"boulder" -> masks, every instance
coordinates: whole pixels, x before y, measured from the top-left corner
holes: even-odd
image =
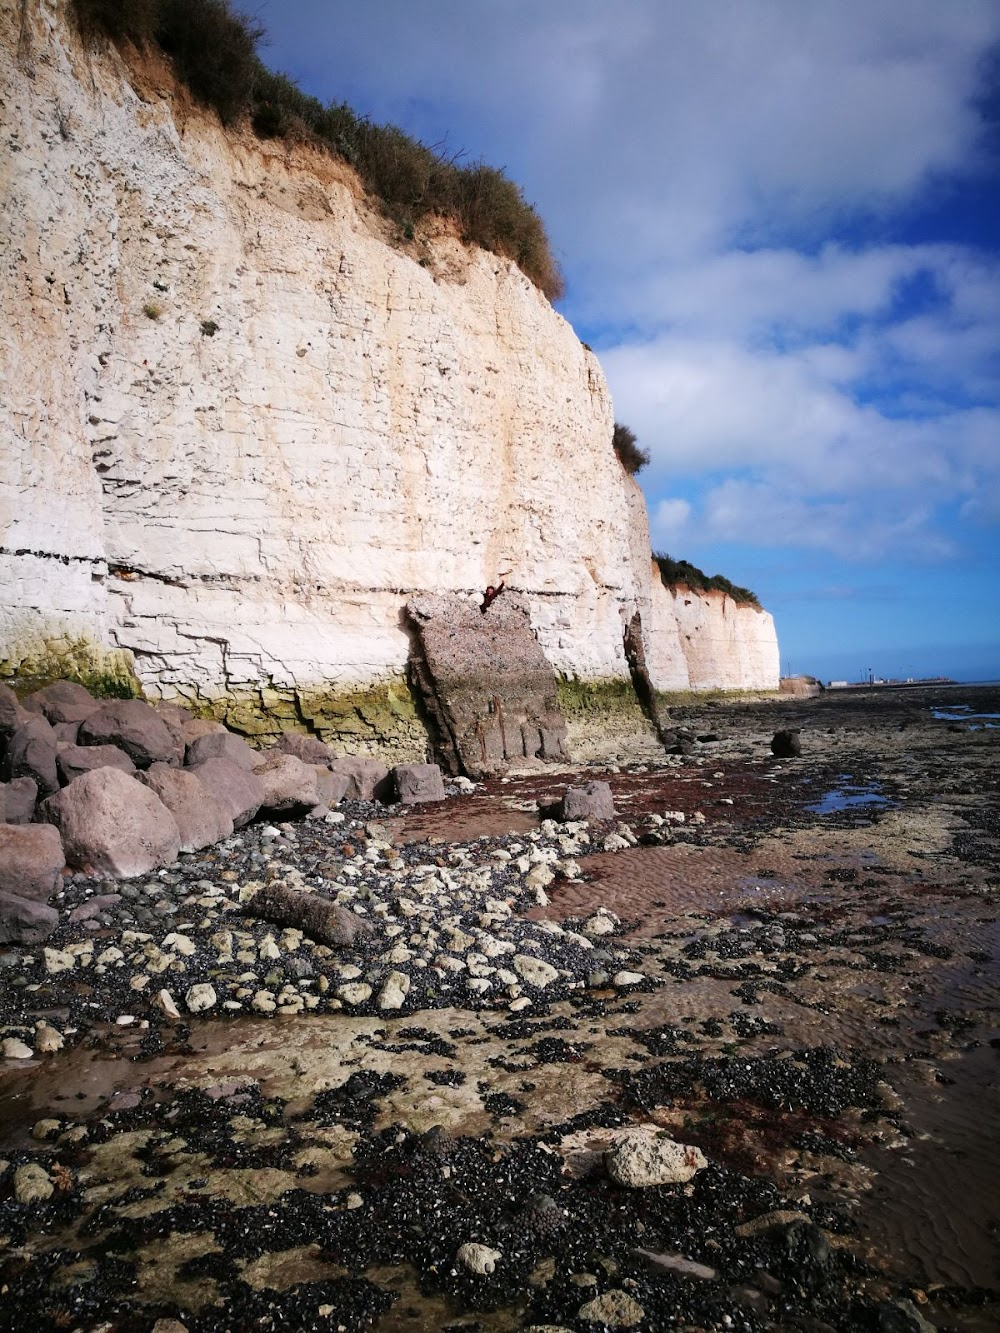
[[[153,790],[117,768],[102,767],[80,776],[70,785],[44,802],[41,807],[42,817],[61,830],[67,863],[75,869],[120,878],[134,877],[175,861],[180,849],[180,834],[174,817]]]
[[[59,923],[59,913],[53,908],[42,902],[0,891],[0,944],[16,944],[33,945],[50,937]]]
[[[343,773],[335,773],[325,766],[311,765],[316,778],[316,786],[320,804],[329,807],[339,804],[345,797],[349,784],[349,779]]]
[[[274,748],[284,753],[291,754],[309,764],[325,766],[336,757],[330,747],[316,737],[296,732],[283,732],[276,742]]]
[[[800,729],[784,729],[776,732],[772,739],[770,748],[775,757],[784,758],[797,757],[801,755]]]
[[[609,1176],[618,1184],[632,1188],[639,1188],[674,1183],[685,1183],[709,1163],[699,1148],[677,1142],[658,1126],[640,1126],[622,1134],[614,1145],[605,1155],[605,1162]]]
[[[174,817],[179,831],[181,852],[194,852],[231,836],[234,827],[232,817],[194,772],[164,764],[155,764],[140,774],[139,779],[157,795]]]
[[[113,745],[94,745],[88,746],[64,745],[57,752],[57,768],[64,786],[69,784],[83,773],[102,767],[115,767],[130,775],[135,773],[136,767],[132,760],[124,751]]]
[[[51,725],[58,744],[77,745],[78,737],[80,722],[58,722]]]
[[[36,901],[47,901],[60,885],[62,868],[67,863],[58,830],[46,824],[5,824],[0,824],[0,892]]]
[[[271,883],[259,890],[244,907],[247,914],[278,925],[300,930],[318,942],[334,947],[350,947],[373,931],[370,924],[344,906],[318,894]]]
[[[250,822],[260,809],[265,797],[265,788],[256,774],[222,758],[210,758],[187,770],[199,780],[233,821],[234,827],[239,828]]]
[[[157,714],[167,723],[180,727],[194,719],[193,715],[187,707],[165,702],[158,702],[152,706]]]
[[[610,785],[602,781],[590,781],[579,787],[571,787],[567,789],[558,808],[559,818],[566,822],[581,820],[608,820],[616,817]]]
[[[218,732],[203,733],[187,744],[186,761],[187,767],[193,767],[210,759],[222,759],[250,772],[261,759],[261,753],[251,748],[243,738],[227,731]]]
[[[8,685],[0,684],[0,741],[8,739],[13,732],[27,720],[27,715],[20,704],[14,691]]]
[[[101,701],[94,698],[83,685],[63,679],[36,691],[22,699],[22,706],[29,711],[42,713],[50,723],[80,723],[101,706]]]
[[[56,762],[57,742],[51,726],[43,716],[26,714],[27,720],[11,734],[0,772],[0,778],[8,780],[19,777],[28,777],[35,781],[41,794],[47,795],[58,790],[60,786]]]
[[[201,718],[193,718],[180,724],[185,743],[189,743],[204,735],[224,733],[226,729],[223,724],[214,720]]]
[[[392,770],[392,776],[398,801],[405,804],[445,800],[446,796],[441,770],[437,764],[410,763],[398,765]]]
[[[315,767],[288,753],[270,751],[263,754],[256,752],[257,762],[253,771],[261,782],[265,792],[262,807],[276,813],[303,812],[310,810],[322,803],[317,784]]]
[[[8,783],[0,783],[0,823],[19,824],[29,823],[33,819],[38,793],[37,783],[31,777],[19,777]]]
[[[125,751],[140,769],[157,762],[180,764],[183,753],[167,726],[152,706],[139,699],[106,701],[81,724],[78,739],[81,745],[114,745]]]
[[[375,799],[376,789],[380,787],[388,774],[388,768],[378,760],[367,756],[350,756],[331,760],[328,765],[331,772],[346,777],[348,781],[345,798],[368,801]]]

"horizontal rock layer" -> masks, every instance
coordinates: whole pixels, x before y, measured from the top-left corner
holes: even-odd
[[[130,658],[147,695],[213,703],[231,724],[255,731],[262,713],[369,749],[393,733],[402,749],[422,755],[421,723],[399,691],[410,648],[402,608],[415,594],[476,594],[502,574],[523,599],[543,652],[556,673],[586,681],[629,680],[623,627],[640,611],[653,688],[777,688],[778,660],[772,620],[763,612],[702,596],[689,617],[651,575],[645,505],[611,449],[612,409],[599,363],[512,262],[461,244],[442,223],[435,234],[410,243],[362,201],[350,169],[318,153],[228,132],[195,107],[152,56],[128,67],[116,51],[85,52],[60,0],[0,12],[0,88],[10,140],[0,171],[5,249],[0,268],[0,369],[7,387],[0,409],[5,467],[0,478],[0,674],[78,655],[115,676]]]

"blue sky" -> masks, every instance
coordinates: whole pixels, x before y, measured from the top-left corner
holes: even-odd
[[[1000,678],[1000,8],[996,0],[501,0],[378,0],[351,6],[320,0],[273,0],[253,10],[270,35],[262,57],[320,99],[341,101],[443,148],[504,168],[542,215],[567,281],[560,310],[602,359],[618,418],[631,426],[653,459],[642,475],[655,547],[754,589],[777,622],[783,669],[837,678],[861,673]]]

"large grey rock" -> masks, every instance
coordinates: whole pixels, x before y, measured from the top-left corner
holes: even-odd
[[[12,733],[28,719],[28,715],[20,704],[14,691],[7,685],[0,683],[0,741],[6,740]]]
[[[274,751],[255,752],[257,761],[253,771],[261,782],[265,793],[261,807],[276,813],[304,812],[313,809],[322,802],[317,783],[315,766],[304,762],[293,754]]]
[[[12,824],[26,824],[32,821],[38,794],[38,786],[34,779],[27,777],[19,777],[8,783],[0,783],[0,821]]]
[[[316,737],[296,732],[283,732],[276,742],[274,748],[288,754],[292,754],[306,763],[313,764],[326,765],[336,757],[330,747]]]
[[[663,1184],[687,1182],[708,1163],[700,1149],[694,1146],[678,1143],[657,1126],[641,1126],[623,1133],[605,1155],[605,1162],[609,1176],[618,1184],[632,1188],[641,1188]]]
[[[407,602],[406,611],[414,631],[411,664],[412,675],[433,730],[438,752],[447,771],[477,778],[503,773],[511,763],[531,759],[565,759],[566,725],[558,706],[556,677],[532,630],[528,606],[509,590],[483,614],[477,605],[459,597],[424,596]]]
[[[368,801],[375,799],[376,791],[388,776],[388,768],[378,760],[367,756],[350,756],[331,760],[328,766],[330,771],[348,779],[344,798]]]
[[[615,818],[616,814],[610,785],[602,781],[590,781],[579,787],[571,787],[567,789],[558,808],[559,817],[565,821],[585,820],[589,819],[604,820]]]
[[[79,723],[101,706],[101,701],[96,699],[85,687],[75,682],[64,680],[58,681],[32,693],[22,700],[22,706],[30,711],[39,711],[52,723]]]
[[[140,774],[139,779],[157,795],[174,817],[178,827],[181,852],[192,852],[221,841],[232,834],[234,825],[230,814],[194,772],[164,764],[155,764]]]
[[[77,745],[78,737],[80,722],[57,722],[52,724],[53,732],[59,745]]]
[[[125,751],[140,769],[157,762],[180,764],[182,757],[182,751],[168,728],[152,706],[140,700],[131,699],[106,702],[82,722],[78,735],[80,745],[114,745]]]
[[[397,798],[402,804],[411,804],[445,800],[446,796],[442,774],[438,765],[410,763],[398,765],[391,771]]]
[[[317,941],[330,946],[349,947],[372,932],[372,926],[347,908],[320,895],[273,883],[264,886],[249,900],[244,909],[247,914],[279,925],[301,930]]]
[[[82,774],[101,767],[115,767],[130,775],[135,773],[136,767],[133,761],[124,751],[113,745],[95,745],[89,746],[65,745],[57,751],[57,768],[64,785],[68,785]]]
[[[46,824],[6,824],[0,824],[0,891],[36,901],[47,901],[60,885],[62,868],[67,863],[58,830]]]
[[[43,716],[26,714],[27,720],[13,732],[8,743],[3,763],[0,767],[0,778],[7,781],[19,777],[29,777],[35,781],[41,794],[46,795],[58,790],[60,784],[56,762],[57,746],[58,742],[51,726]]]
[[[174,817],[153,790],[116,768],[102,767],[80,776],[70,785],[44,802],[40,808],[41,816],[61,830],[67,863],[77,870],[123,878],[138,876],[176,860],[180,847],[180,834]]]
[[[250,771],[260,762],[261,752],[253,749],[242,737],[226,731],[202,734],[187,744],[186,761],[187,767],[193,767],[210,759],[223,759],[243,769]]]
[[[250,822],[261,808],[266,793],[263,785],[257,775],[223,758],[210,758],[187,770],[200,781],[233,821],[234,827],[239,828]]]
[[[33,945],[49,938],[59,924],[59,912],[43,902],[0,891],[0,944],[18,944]]]

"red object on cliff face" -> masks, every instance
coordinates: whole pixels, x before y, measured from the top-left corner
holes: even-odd
[[[485,614],[493,602],[505,589],[505,585],[502,580],[498,586],[489,585],[483,595],[483,600],[480,609],[482,614]]]

